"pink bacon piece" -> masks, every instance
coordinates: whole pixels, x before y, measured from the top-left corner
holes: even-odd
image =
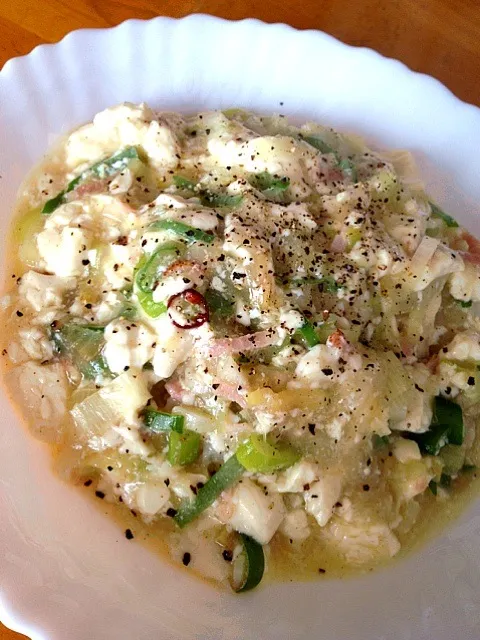
[[[276,344],[278,340],[278,335],[272,328],[264,331],[231,338],[218,339],[213,341],[209,344],[209,353],[213,356],[219,356],[225,354],[231,354],[240,353],[253,350],[265,348]]]

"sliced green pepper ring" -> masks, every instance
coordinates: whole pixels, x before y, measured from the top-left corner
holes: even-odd
[[[149,256],[144,255],[137,266],[136,279],[136,283],[139,289],[145,293],[150,293],[154,287],[156,282],[167,268],[174,262],[180,258],[183,252],[183,247],[175,243],[165,243],[160,246]]]
[[[257,587],[263,578],[265,567],[265,561],[263,547],[252,538],[244,534],[240,534],[240,538],[243,548],[241,552],[232,564],[232,569],[230,577],[230,583],[232,588],[236,593],[245,592]]]

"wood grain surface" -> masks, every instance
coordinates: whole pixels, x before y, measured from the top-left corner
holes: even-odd
[[[99,28],[112,26],[132,17],[147,19],[159,15],[181,17],[190,13],[208,13],[230,19],[254,17],[270,22],[284,22],[301,29],[312,28],[323,30],[352,45],[372,47],[385,55],[399,59],[415,70],[429,74],[439,79],[463,100],[480,105],[480,0],[301,0],[193,0],[43,0],[0,0],[0,69],[10,57],[26,54],[38,44],[56,42],[71,30],[87,27]],[[0,624],[0,640],[19,640],[23,637],[8,630]]]

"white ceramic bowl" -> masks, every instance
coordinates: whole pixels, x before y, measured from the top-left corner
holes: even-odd
[[[125,539],[121,531],[87,501],[79,490],[63,484],[49,472],[48,450],[27,436],[3,394],[0,398],[0,614],[6,624],[38,640],[192,640],[282,640],[286,638],[336,640],[476,640],[480,637],[480,510],[478,504],[420,552],[376,574],[351,580],[269,586],[244,597],[219,593]],[[111,30],[73,32],[57,45],[39,47],[26,57],[9,61],[0,74],[0,231],[4,238],[19,181],[57,135],[89,119],[99,110],[125,100],[146,101],[156,107],[185,110],[238,106],[269,112],[282,112],[301,120],[313,119],[362,134],[371,142],[413,150],[433,196],[473,231],[480,234],[480,109],[461,103],[435,79],[413,73],[398,62],[386,59],[369,50],[348,47],[322,33],[296,31],[284,25],[267,25],[251,20],[233,23],[198,15],[178,21],[160,18],[145,22],[131,20]]]

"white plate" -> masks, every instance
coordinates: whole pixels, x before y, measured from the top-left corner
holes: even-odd
[[[175,570],[130,541],[77,490],[59,482],[49,471],[47,449],[27,436],[5,398],[0,396],[0,617],[10,626],[38,640],[178,640],[182,639],[263,640],[303,639],[344,640],[476,640],[480,637],[480,510],[477,505],[424,550],[377,574],[352,580],[278,585],[241,597],[219,592],[189,577],[188,570]],[[159,18],[146,22],[131,20],[111,30],[73,32],[57,45],[37,47],[29,56],[9,61],[0,74],[0,228],[3,238],[17,188],[26,171],[37,161],[55,136],[91,118],[100,109],[125,100],[146,101],[156,107],[186,110],[235,106],[286,113],[299,119],[313,119],[365,135],[372,142],[413,150],[433,196],[472,230],[480,234],[480,109],[461,103],[442,84],[368,50],[348,47],[320,32],[298,32],[283,25],[266,25],[254,20],[231,23],[204,16],[192,16],[179,21]]]

